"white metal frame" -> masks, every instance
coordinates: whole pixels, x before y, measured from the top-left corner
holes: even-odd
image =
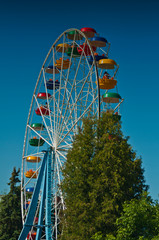
[[[53,171],[54,173],[52,177],[52,200],[53,210],[55,213],[55,224],[52,228],[54,235],[53,239],[56,240],[58,233],[59,216],[60,209],[65,209],[63,196],[59,186],[61,182],[62,178],[61,170],[65,161],[67,160],[67,152],[72,146],[73,137],[77,132],[77,126],[82,127],[82,118],[87,116],[89,113],[99,117],[101,112],[105,110],[106,106],[105,104],[101,102],[99,84],[98,78],[102,76],[104,70],[96,68],[97,66],[92,48],[88,39],[82,31],[73,28],[65,31],[59,36],[50,49],[45,59],[39,74],[33,94],[28,116],[24,140],[22,164],[21,177],[21,204],[23,223],[28,210],[24,210],[24,204],[26,204],[27,196],[25,188],[33,185],[36,183],[36,179],[26,179],[24,173],[30,168],[34,168],[37,173],[40,168],[40,163],[32,164],[26,162],[26,157],[31,155],[43,157],[44,154],[42,150],[51,147],[55,154],[55,163]],[[93,59],[93,65],[89,64],[88,58],[84,52],[77,58],[73,57],[73,50],[76,46],[80,49],[80,45],[84,43],[88,45]],[[60,56],[62,59],[62,64],[58,74],[55,74],[55,70],[53,67],[53,74],[46,73],[45,70],[49,65],[55,65],[56,61]],[[60,52],[56,52],[56,46],[60,43],[66,43],[72,46],[71,56],[68,57],[64,51]],[[29,147],[28,140],[34,136],[41,138],[45,141],[44,147]],[[83,40],[76,40],[76,33],[73,40],[67,39],[67,32],[74,31],[82,36]],[[31,127],[31,123],[41,122],[45,126],[45,130],[41,131],[37,131]],[[38,92],[43,92],[50,93],[52,96],[44,100],[38,99],[37,96]],[[50,76],[54,82],[54,90],[48,90],[46,84],[49,79]],[[43,115],[40,108],[41,104],[50,110],[50,111],[48,116]],[[67,57],[70,62],[69,67],[66,71],[62,68],[63,62]],[[98,49],[107,56],[110,48],[110,42],[106,50]],[[55,80],[58,80],[60,85],[59,89],[55,89]],[[41,116],[37,116],[35,112],[36,107],[40,109]],[[114,110],[120,106],[120,102],[114,109]],[[115,78],[118,68],[117,68],[114,75]],[[57,203],[57,198],[61,200]],[[41,197],[39,196],[39,202]],[[38,213],[38,207],[36,212]],[[45,234],[43,236],[45,240]]]

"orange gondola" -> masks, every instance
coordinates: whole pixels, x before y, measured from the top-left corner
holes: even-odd
[[[38,172],[34,171],[31,169],[27,171],[24,173],[24,174],[26,178],[37,178],[38,174]]]

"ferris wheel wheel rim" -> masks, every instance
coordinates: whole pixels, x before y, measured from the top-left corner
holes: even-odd
[[[34,90],[30,106],[27,122],[25,134],[23,150],[23,156],[24,158],[24,154],[26,141],[27,134],[29,122],[31,112],[35,95],[39,81],[43,71],[44,71],[45,67],[44,67],[47,60],[51,52],[55,47],[57,42],[58,42],[61,37],[67,33],[72,30],[79,32],[86,40],[91,52],[91,55],[93,59],[96,74],[96,78],[98,90],[97,89],[99,102],[98,104],[99,108],[98,112],[100,116],[100,93],[98,79],[98,71],[92,48],[87,37],[86,37],[84,33],[77,29],[73,28],[65,31],[59,36],[51,47],[44,61],[39,74]],[[21,175],[22,184],[23,183],[23,179],[24,175],[23,173]],[[23,209],[23,202],[21,205]],[[23,172],[23,168],[22,166],[22,173]]]

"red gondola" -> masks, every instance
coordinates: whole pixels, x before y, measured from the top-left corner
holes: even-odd
[[[50,111],[48,108],[41,106],[41,107],[36,109],[35,111],[37,115],[41,116],[41,112],[42,114],[43,115],[49,115]]]
[[[80,30],[86,35],[86,37],[90,38],[94,37],[94,36],[96,32],[93,28],[85,27]]]
[[[28,236],[27,234],[27,239],[34,240],[36,239],[36,232],[31,232],[33,233],[29,232]]]
[[[37,94],[37,98],[42,99],[46,99],[51,97],[51,94],[43,92],[44,93],[39,93]]]
[[[79,45],[81,46],[77,48],[78,53],[81,54],[85,54],[87,56],[91,55],[91,51],[89,46],[86,44],[81,44],[83,45]],[[93,51],[96,51],[96,47],[93,46],[91,47]]]

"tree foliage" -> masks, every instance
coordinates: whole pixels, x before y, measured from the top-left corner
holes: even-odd
[[[22,227],[21,212],[20,190],[20,186],[17,186],[17,182],[18,184],[20,181],[18,177],[19,176],[20,168],[17,172],[16,169],[17,168],[14,168],[12,174],[12,175],[8,184],[10,187],[10,189],[9,193],[3,196],[2,197],[0,204],[0,240],[17,240],[18,237]]]
[[[83,127],[76,136],[74,140],[72,149],[68,152],[67,159],[63,172],[64,178],[61,188],[65,194],[65,201],[66,205],[65,216],[66,223],[64,233],[62,239],[83,240],[90,240],[95,233],[100,232],[105,236],[115,232],[116,228],[115,224],[116,220],[120,215],[122,211],[122,206],[124,202],[133,199],[140,199],[142,191],[147,189],[144,179],[143,172],[141,165],[141,158],[137,158],[135,153],[132,148],[128,143],[128,138],[124,138],[121,128],[121,124],[118,118],[110,114],[105,113],[99,120],[89,117],[83,120]]]
[[[145,240],[159,239],[157,235],[159,234],[159,207],[158,203],[154,204],[150,197],[145,193],[144,193],[141,199],[133,199],[129,202],[124,202],[123,212],[121,216],[117,221],[117,228],[118,226],[117,235],[117,240],[138,240],[147,239]]]

